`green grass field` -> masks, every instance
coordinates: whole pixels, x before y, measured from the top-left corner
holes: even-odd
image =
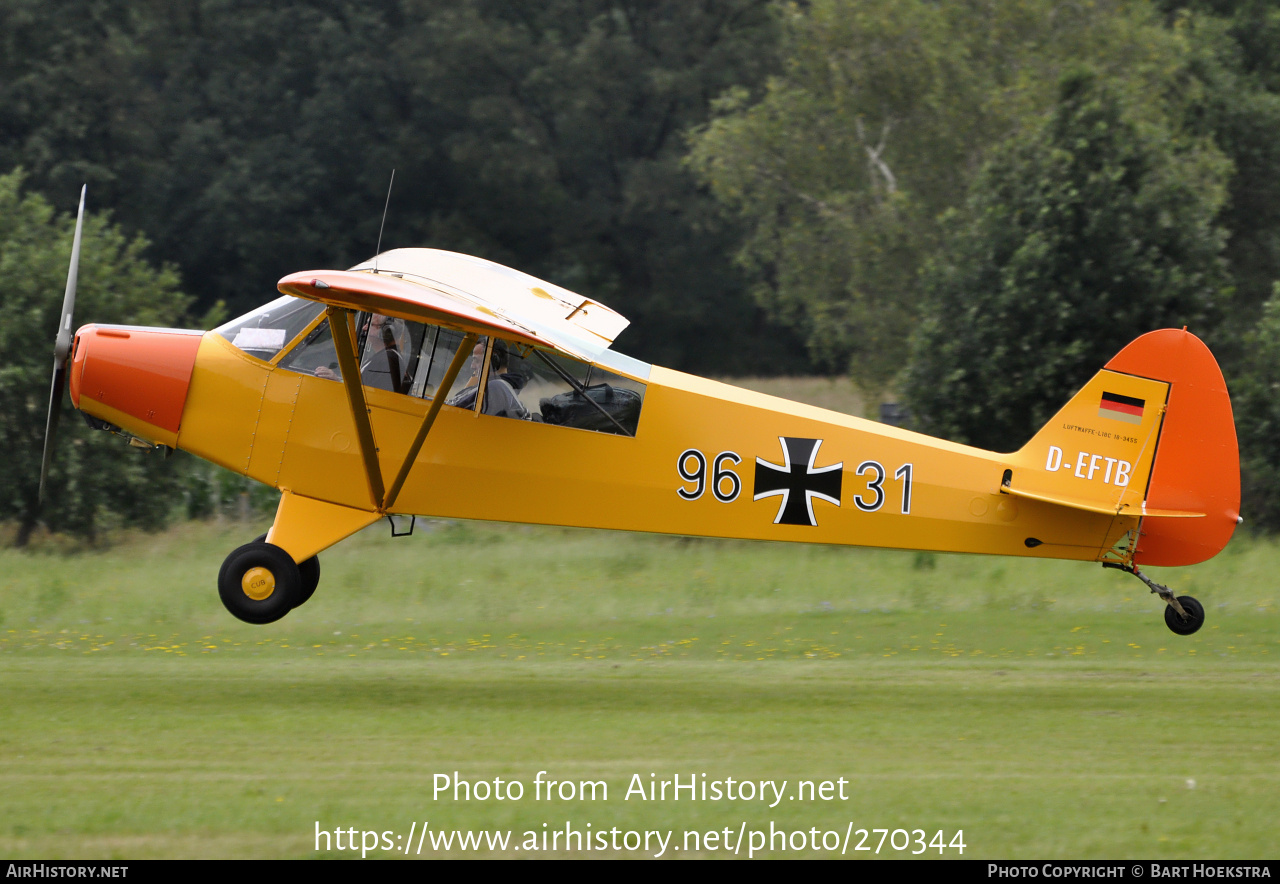
[[[1155,575],[1203,601],[1209,620],[1198,635],[1180,639],[1165,628],[1158,601],[1131,577],[1080,564],[697,540],[471,523],[430,523],[409,538],[391,539],[384,523],[326,552],[317,597],[276,625],[251,628],[225,614],[213,584],[223,555],[260,532],[260,525],[191,525],[80,554],[0,552],[0,854],[11,858],[314,857],[318,827],[389,832],[395,855],[411,828],[514,830],[511,857],[526,831],[676,831],[692,830],[853,832],[849,856],[863,827],[963,833],[965,858],[1264,858],[1276,856],[1275,820],[1280,816],[1280,620],[1277,545],[1243,538],[1207,565]],[[783,801],[625,799],[630,782],[705,775],[707,780],[787,780]],[[460,800],[434,793],[435,776],[456,774],[467,781],[519,780],[527,791],[519,800]],[[537,800],[532,792],[538,771],[557,781],[604,781],[609,797]],[[844,799],[795,798],[796,781],[846,781]],[[725,856],[721,843],[698,843],[705,856]],[[331,842],[321,855],[356,856]]]

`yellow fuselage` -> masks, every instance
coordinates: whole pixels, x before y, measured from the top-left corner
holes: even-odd
[[[1100,560],[1138,524],[1138,517],[1079,510],[1000,492],[1007,469],[1043,472],[1042,452],[999,455],[654,366],[649,375],[637,434],[631,437],[491,416],[444,405],[391,512],[442,517],[564,525],[689,535]],[[284,504],[272,539],[300,560],[381,516],[370,492],[352,415],[341,383],[276,367],[245,354],[212,332],[200,341],[176,447],[287,492]],[[429,405],[427,401],[368,387],[364,389],[384,483],[396,474]],[[810,463],[786,465],[785,439],[794,453],[816,450]],[[147,438],[145,424],[125,428]]]

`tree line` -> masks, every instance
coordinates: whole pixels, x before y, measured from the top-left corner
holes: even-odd
[[[69,206],[83,181],[103,219],[98,236],[134,289],[106,280],[76,320],[210,322],[264,302],[280,276],[302,268],[350,266],[374,252],[390,169],[397,169],[383,246],[428,245],[482,255],[601,299],[633,320],[618,347],[648,361],[708,374],[849,373],[871,396],[903,396],[919,430],[995,449],[1015,449],[1121,346],[1152,327],[1188,325],[1215,349],[1233,392],[1245,474],[1245,519],[1280,528],[1280,456],[1272,427],[1280,425],[1280,140],[1280,12],[1262,0],[1099,0],[1095,3],[892,0],[637,2],[570,0],[536,3],[311,0],[266,6],[233,0],[77,0],[57,6],[17,0],[0,7],[0,170],[15,170],[0,187],[0,263],[13,269],[51,263],[4,292],[2,397],[8,414],[43,414],[44,336],[52,341],[68,226],[48,205]],[[226,480],[161,466],[103,465],[121,488],[147,486],[167,502],[184,493],[195,515],[231,495]],[[60,527],[89,531],[104,507],[131,520],[128,492],[115,499],[88,479],[89,461],[59,479],[85,497],[81,514],[58,514]],[[5,493],[25,526],[29,490],[12,470]]]

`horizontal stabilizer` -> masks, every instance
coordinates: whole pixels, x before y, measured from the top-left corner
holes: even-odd
[[[1179,518],[1203,518],[1207,514],[1200,512],[1154,508],[1141,505],[1135,508],[1126,503],[1115,505],[1100,504],[1098,501],[1026,491],[1007,486],[1000,488],[1001,493],[1087,511],[1113,515],[1134,515],[1146,517]]]

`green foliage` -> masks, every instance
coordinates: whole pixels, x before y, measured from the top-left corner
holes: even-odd
[[[764,0],[714,0],[704,4],[568,0],[546,3],[303,0],[267,5],[200,0],[177,7],[154,0],[75,3],[75,12],[21,0],[0,10],[0,36],[11,48],[0,63],[0,166],[24,164],[45,194],[64,192],[84,180],[125,224],[148,233],[156,254],[177,262],[202,311],[220,299],[236,314],[266,300],[279,277],[305,267],[349,266],[373,254],[390,170],[398,170],[383,245],[448,247],[514,265],[603,300],[634,321],[621,347],[643,358],[701,371],[747,372],[766,358],[793,372],[807,366],[802,349],[742,295],[746,283],[728,259],[739,233],[681,164],[683,129],[705,119],[713,96],[737,83],[755,84],[771,62],[772,25]]]
[[[1065,6],[1044,0],[1015,4],[820,0],[783,9],[783,73],[771,79],[758,100],[745,90],[730,92],[718,105],[719,116],[694,139],[690,162],[718,197],[734,208],[750,227],[740,258],[758,279],[757,295],[775,314],[803,329],[814,356],[874,388],[885,384],[907,359],[909,333],[919,314],[919,267],[939,246],[938,214],[959,202],[988,149],[1053,105],[1052,83],[1077,59],[1088,59],[1144,99],[1167,93],[1169,72],[1182,52],[1180,38],[1160,27],[1144,3],[1114,2]]]
[[[1272,0],[1156,0],[1155,4],[1168,18],[1171,24],[1187,23],[1194,13],[1203,21],[1213,19],[1226,27],[1226,35],[1234,46],[1234,53],[1242,72],[1272,93],[1280,92],[1280,57],[1275,50],[1280,44],[1280,10]]]
[[[256,518],[273,516],[280,502],[280,495],[276,489],[245,476],[203,461],[191,460],[185,464],[182,479],[182,495],[185,505],[185,515],[190,519],[207,520],[213,518],[220,520],[229,519],[244,523]]]
[[[419,98],[434,105],[449,122],[440,132],[430,132],[450,161],[451,205],[437,208],[420,228],[422,241],[440,242],[525,269],[603,300],[633,320],[620,347],[643,358],[705,372],[744,373],[764,363],[795,372],[807,364],[801,346],[744,297],[745,280],[728,260],[740,233],[682,165],[683,130],[706,119],[712,97],[735,84],[757,84],[772,61],[773,28],[763,0],[714,0],[708,3],[624,3],[613,0],[573,0],[520,6],[471,0],[429,14],[423,28],[404,37],[403,57]]]
[[[39,519],[55,530],[91,537],[104,521],[154,528],[165,524],[177,495],[178,474],[174,463],[126,447],[122,439],[90,431],[64,398],[59,442],[49,479],[43,513],[36,506],[52,365],[52,345],[57,329],[71,246],[74,217],[58,216],[41,196],[22,193],[23,175],[18,172],[0,178],[0,317],[0,414],[5,415],[0,434],[8,463],[0,475],[0,499],[5,500],[7,517],[18,521],[17,543],[24,544]],[[102,214],[89,212],[84,227],[75,320],[170,326],[182,317],[189,301],[178,289],[177,274],[172,268],[154,269],[141,257],[147,243],[139,238],[130,240]]]
[[[1221,256],[1225,235],[1214,219],[1224,199],[1228,166],[1212,144],[1174,138],[1165,126],[1133,119],[1113,91],[1091,74],[1064,77],[1058,107],[1039,131],[1012,139],[998,150],[976,181],[963,212],[952,213],[946,246],[923,274],[929,308],[918,334],[905,390],[922,429],[933,434],[996,450],[1011,450],[1030,437],[1094,372],[1131,339],[1155,327],[1188,325],[1203,332],[1226,292],[1227,277]]]
[[[929,212],[913,194],[930,193],[926,187],[902,189],[911,176],[897,145],[929,140],[925,131],[946,127],[938,117],[950,84],[966,82],[943,52],[941,13],[920,4],[822,2],[783,12],[785,74],[770,80],[762,97],[738,87],[718,101],[716,119],[693,139],[690,162],[713,192],[751,225],[740,260],[756,279],[755,296],[774,314],[801,330],[815,359],[835,370],[851,369],[855,377],[874,386],[891,376],[910,318],[912,281],[921,217]],[[936,169],[958,169],[956,154],[937,164]],[[861,86],[878,83],[878,94],[867,94]],[[962,147],[959,140],[948,143],[942,151]],[[873,44],[884,51],[865,52]]]
[[[1280,130],[1280,78],[1275,75],[1280,56],[1275,51],[1280,30],[1280,13],[1272,4],[1238,3],[1234,12],[1223,19],[1207,14],[1182,14],[1173,18],[1173,27],[1186,37],[1190,49],[1184,73],[1179,77],[1181,105],[1178,118],[1184,132],[1211,138],[1233,165],[1228,194],[1218,222],[1230,233],[1225,254],[1235,289],[1232,310],[1223,317],[1223,327],[1212,343],[1219,360],[1229,365],[1241,357],[1241,343],[1257,321],[1275,280],[1280,279],[1280,141],[1274,134]]]
[[[1280,283],[1275,294],[1265,306],[1260,320],[1244,341],[1244,359],[1231,388],[1242,466],[1242,512],[1247,524],[1271,531],[1280,530]]]

